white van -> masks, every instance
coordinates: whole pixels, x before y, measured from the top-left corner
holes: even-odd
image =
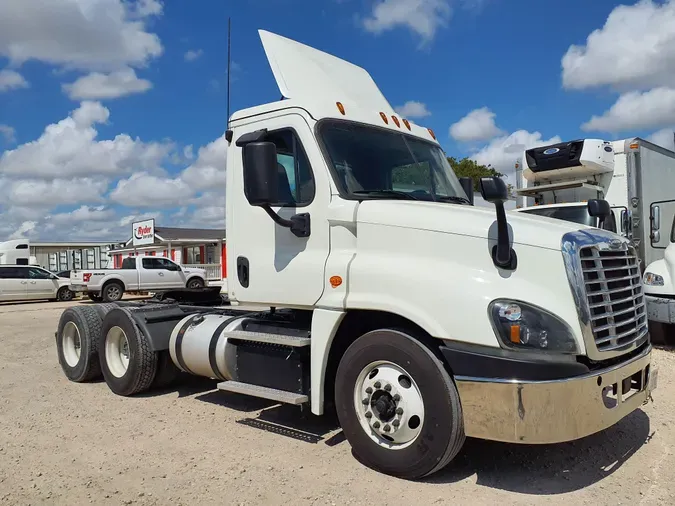
[[[47,299],[51,300],[68,301],[73,300],[74,294],[68,287],[70,282],[69,278],[62,278],[40,267],[28,265],[0,265],[0,302]]]

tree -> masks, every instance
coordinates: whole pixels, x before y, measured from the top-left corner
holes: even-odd
[[[502,177],[505,175],[488,165],[487,166],[479,164],[475,161],[466,157],[460,160],[453,157],[447,157],[448,161],[458,177],[470,177],[473,179],[474,191],[479,191],[479,181],[481,177]]]

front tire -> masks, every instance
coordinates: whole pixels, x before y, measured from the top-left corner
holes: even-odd
[[[205,284],[204,280],[200,278],[191,278],[187,283],[186,288],[191,289],[195,289],[204,288]]]
[[[75,294],[68,287],[64,286],[59,289],[57,293],[57,300],[61,302],[68,302],[73,300]]]
[[[462,411],[458,392],[449,374],[440,360],[429,348],[408,334],[397,330],[383,329],[367,333],[356,340],[347,350],[341,360],[337,370],[335,394],[337,413],[341,426],[357,458],[364,464],[382,473],[408,479],[418,479],[440,470],[458,454],[465,440]]]
[[[157,354],[151,350],[148,338],[143,334],[134,321],[130,311],[125,308],[117,307],[108,312],[103,322],[102,333],[104,337],[101,344],[100,359],[101,369],[105,380],[110,389],[117,395],[128,396],[145,391],[152,385],[157,369]]]

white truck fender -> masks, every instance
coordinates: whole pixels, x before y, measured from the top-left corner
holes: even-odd
[[[310,376],[311,394],[310,404],[312,413],[316,415],[322,415],[324,412],[324,397],[325,376],[328,359],[332,343],[336,333],[347,312],[324,309],[315,309],[313,312],[311,328],[311,372]]]

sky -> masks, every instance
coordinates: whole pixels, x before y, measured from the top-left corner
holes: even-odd
[[[512,185],[514,161],[524,149],[579,138],[619,139],[640,136],[672,150],[675,125],[675,0],[620,2],[603,0],[207,0],[1,0],[0,11],[0,240],[23,237],[35,240],[85,240],[124,241],[130,236],[132,221],[154,217],[158,226],[225,228],[225,129],[227,114],[227,19],[232,21],[231,112],[281,98],[256,31],[261,28],[297,40],[365,67],[399,114],[434,130],[448,156],[468,157],[502,171]]]

